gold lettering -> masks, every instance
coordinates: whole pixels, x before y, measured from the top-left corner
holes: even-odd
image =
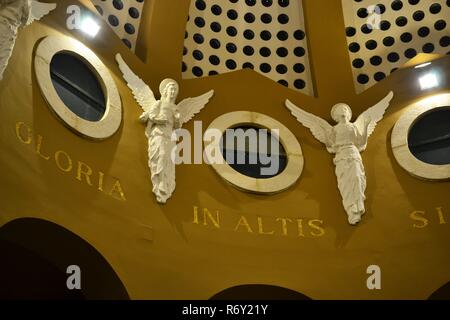
[[[325,234],[325,230],[322,227],[315,224],[314,223],[316,222],[320,224],[321,225],[323,225],[323,221],[321,220],[315,219],[308,221],[308,225],[313,229],[317,230],[318,232],[319,233],[310,232],[310,234],[314,237],[320,237],[324,235]]]
[[[297,219],[298,231],[298,236],[301,237],[305,237],[305,236],[303,232],[303,219]]]
[[[252,233],[254,233],[253,232],[245,216],[241,216],[241,217],[238,222],[238,223],[235,228],[234,231],[236,231],[238,230],[240,226],[244,226],[247,230],[247,232]]]
[[[424,211],[414,211],[410,214],[410,218],[416,221],[421,221],[422,223],[421,225],[415,224],[413,224],[413,227],[416,228],[423,228],[427,226],[428,224],[428,220],[420,215],[420,214],[425,215],[426,212]]]
[[[100,171],[99,172],[98,186],[98,190],[103,192],[104,191],[103,189],[104,177],[104,173]]]
[[[437,207],[436,209],[438,213],[440,224],[446,224],[446,220],[444,219],[443,208],[441,207]]]
[[[288,218],[277,218],[276,220],[277,222],[280,221],[282,222],[282,230],[283,236],[287,236],[288,235],[287,222],[292,222],[290,223],[294,222],[290,219]]]
[[[31,134],[32,136],[32,130],[23,122],[17,122],[16,125],[16,134],[18,138],[22,143],[27,144],[31,144],[32,140]],[[21,133],[21,129],[22,127],[26,127],[27,131],[27,137],[26,141],[22,136]]]
[[[57,167],[62,171],[67,173],[72,171],[73,165],[72,160],[68,154],[63,151],[57,151],[54,156]],[[61,161],[60,156],[64,156],[66,159],[65,161],[67,164],[65,168],[61,163]]]
[[[43,143],[44,145],[44,138],[42,135],[36,134],[35,153],[41,158],[47,160],[54,159],[57,168],[63,172],[68,173],[72,172],[74,168],[74,163],[69,154],[61,150],[56,151],[54,154],[48,155],[44,150]],[[15,127],[15,132],[18,139],[21,143],[28,145],[33,144],[33,130],[24,122],[16,122]],[[80,181],[85,180],[89,186],[93,186],[94,172],[90,166],[78,160],[77,167],[76,179]],[[126,201],[126,198],[119,180],[117,180],[112,188],[111,192],[108,195],[120,200]],[[98,191],[104,192],[106,176],[104,172],[98,171]],[[211,215],[211,221],[215,222]]]
[[[119,180],[117,180],[114,185],[113,188],[110,193],[110,196],[113,196],[114,192],[115,193],[119,194],[120,198],[120,200],[125,201],[126,201],[126,198]]]
[[[273,235],[274,233],[274,231],[265,232],[263,229],[263,224],[262,217],[258,217],[257,219],[258,221],[258,233],[262,235]]]
[[[77,175],[76,179],[80,181],[82,181],[82,175],[85,176],[87,184],[91,186],[92,186],[91,180],[90,177],[91,176],[93,172],[91,168],[86,164],[78,160]]]
[[[209,219],[213,224],[216,228],[220,228],[220,222],[219,215],[219,211],[216,211],[216,219],[214,219],[212,215],[207,208],[204,208],[203,211],[203,215],[204,225],[206,226],[208,225],[207,220],[207,216]]]
[[[199,224],[198,213],[198,207],[196,206],[194,206],[194,218],[193,223],[198,224]]]
[[[49,160],[50,158],[50,156],[45,156],[47,155],[42,154],[41,150],[42,148],[43,137],[40,135],[37,136],[36,152],[39,156],[46,160]]]

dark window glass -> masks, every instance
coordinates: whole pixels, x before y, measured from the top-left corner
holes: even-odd
[[[60,98],[71,111],[83,119],[90,121],[99,121],[103,116],[105,112],[106,106],[104,94],[101,86],[95,74],[86,63],[76,56],[72,54],[62,52],[56,54],[52,59],[50,66],[51,78],[54,86]]]
[[[279,174],[286,168],[288,159],[284,148],[277,137],[273,136],[268,128],[267,130],[251,126],[241,126],[233,128],[236,137],[239,133],[244,133],[245,137],[242,141],[246,143],[239,144],[237,138],[234,138],[234,142],[228,143],[226,131],[221,140],[221,151],[227,163],[235,170],[242,174],[250,177],[263,179],[273,177]],[[260,147],[263,143],[267,145],[266,150],[260,149]],[[271,168],[270,172],[262,172],[263,168]],[[272,150],[272,145],[278,146],[278,150]],[[263,139],[263,141],[260,141],[260,134]],[[245,161],[238,161],[243,159]]]
[[[437,109],[426,114],[417,121],[412,127],[409,134],[408,141],[410,150],[417,159],[430,164],[441,165],[450,164],[450,107],[446,107]]]

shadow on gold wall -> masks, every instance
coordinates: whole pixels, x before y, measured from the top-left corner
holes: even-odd
[[[38,219],[30,218],[23,218],[12,221],[0,228],[0,252],[1,256],[0,273],[0,299],[116,299],[120,300],[129,299],[128,294],[122,283],[109,264],[94,247],[70,231],[53,223]],[[69,274],[65,273],[70,265],[76,265],[80,267],[82,277],[81,290],[68,290],[66,283]]]
[[[266,285],[259,285],[255,284],[253,285],[243,285],[237,286],[223,290],[212,297],[211,296],[210,300],[313,300],[305,295],[296,291],[288,289],[281,287]]]
[[[435,291],[429,298],[429,300],[450,300],[450,282],[447,282],[447,283]]]

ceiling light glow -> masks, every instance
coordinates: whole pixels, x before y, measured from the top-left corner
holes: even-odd
[[[98,33],[100,29],[100,27],[92,18],[88,17],[82,21],[80,28],[83,32],[92,37],[95,37]]]
[[[419,78],[419,82],[422,90],[424,90],[436,87],[439,85],[439,81],[437,76],[436,73],[432,73],[429,73]]]

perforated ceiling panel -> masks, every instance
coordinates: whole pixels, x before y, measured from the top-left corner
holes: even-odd
[[[135,50],[135,47],[140,24],[144,0],[91,0],[97,10],[108,23],[114,31],[130,49]]]
[[[300,0],[192,0],[187,25],[186,35],[182,68],[184,78],[193,78],[225,73],[244,68],[250,68],[283,85],[309,95],[313,95],[313,90],[310,71],[302,3]]]
[[[343,6],[350,57],[352,64],[356,88],[358,93],[363,91],[380,81],[419,53],[446,54],[449,50],[449,28],[446,22],[450,16],[450,0],[380,0],[376,1],[370,0],[343,0]]]

